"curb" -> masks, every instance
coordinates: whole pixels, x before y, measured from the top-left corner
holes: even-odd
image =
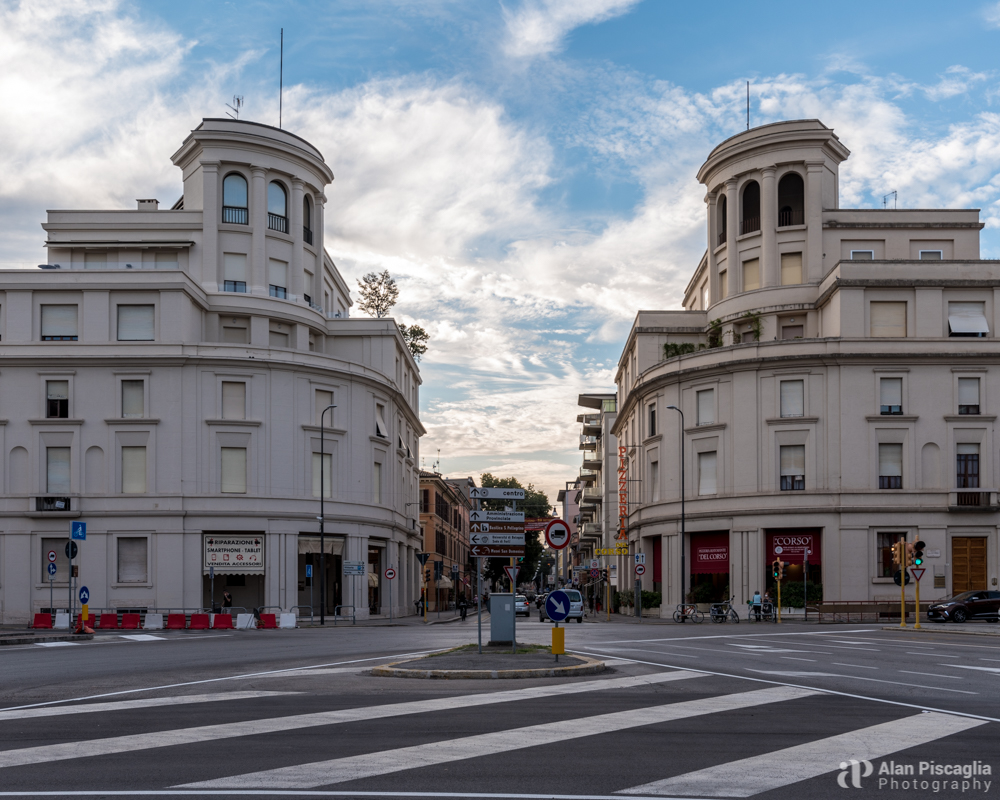
[[[425,670],[401,668],[395,665],[409,662],[397,662],[376,667],[371,670],[372,676],[429,679],[505,679],[559,677],[571,677],[598,674],[606,669],[605,662],[575,654],[574,657],[583,659],[585,663],[571,666],[546,668],[489,670],[458,670],[436,669]]]
[[[918,629],[911,627],[903,628],[899,626],[884,626],[880,629],[887,631],[908,632],[914,632],[921,634],[925,632],[932,633],[942,633],[954,635],[965,635],[995,637],[1000,637],[1000,630],[979,629],[975,628],[959,627],[952,625],[933,623],[929,623]]]
[[[6,646],[56,642],[83,641],[92,640],[95,634],[68,634],[66,635],[40,636],[29,635],[14,637],[0,636],[0,646]]]

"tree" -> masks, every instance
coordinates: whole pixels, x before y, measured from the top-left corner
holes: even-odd
[[[381,273],[369,272],[359,282],[359,287],[361,298],[358,308],[366,314],[380,318],[387,316],[389,312],[398,300],[399,290],[396,283],[387,270],[383,270]]]
[[[523,510],[526,518],[544,518],[550,516],[550,505],[546,494],[535,489],[532,483],[525,487],[514,477],[499,478],[489,473],[482,473],[480,486],[490,488],[525,488],[525,501],[518,501],[518,510]],[[519,568],[518,581],[530,581],[537,569],[538,563],[543,551],[538,532],[525,534],[525,554],[523,560],[517,563]],[[508,558],[489,558],[483,576],[491,582],[496,582],[506,577],[502,568],[510,563]],[[482,500],[483,510],[503,510],[508,502],[501,500]]]
[[[400,324],[399,327],[402,335],[415,360],[420,361],[421,356],[426,352],[429,339],[429,334],[420,326],[415,324],[410,326]]]

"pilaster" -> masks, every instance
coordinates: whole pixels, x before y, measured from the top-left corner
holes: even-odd
[[[818,282],[823,276],[822,209],[822,186],[824,167],[824,161],[806,161],[807,166],[805,207],[807,227],[807,252],[803,271],[805,280],[812,282]]]
[[[223,281],[221,260],[219,259],[218,230],[221,212],[221,204],[219,200],[219,162],[203,162],[201,164],[203,175],[203,231],[201,249],[201,262],[199,271],[195,272],[195,265],[189,262],[189,269],[193,278],[205,291],[216,292]]]
[[[762,168],[761,219],[761,230],[762,234],[760,275],[761,285],[767,287],[780,285],[780,273],[776,251],[777,197],[775,176],[777,167],[770,166]]]
[[[728,290],[727,294],[731,296],[739,291],[740,269],[737,238],[739,234],[739,204],[736,179],[726,180],[727,210],[727,260]]]
[[[250,208],[250,220],[252,228],[250,275],[251,293],[268,295],[268,287],[266,265],[266,249],[265,234],[267,227],[266,171],[263,167],[251,166],[252,180]]]

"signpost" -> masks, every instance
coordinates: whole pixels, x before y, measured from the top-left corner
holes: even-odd
[[[314,609],[314,602],[312,572],[312,565],[307,563],[306,568],[306,578],[309,583],[310,593],[310,605],[311,613]]]
[[[424,568],[430,555],[429,553],[423,552],[417,554],[417,557],[420,562],[422,574],[421,576],[424,584],[422,604],[423,615],[425,623],[427,618],[427,577]]]
[[[544,534],[546,542],[551,549],[556,550],[560,550],[564,548],[569,544],[571,536],[569,527],[562,519],[557,519],[549,522],[545,527]]]
[[[388,593],[390,624],[392,620],[392,581],[396,576],[396,570],[392,567],[387,567],[384,572],[384,576],[388,582]]]
[[[210,604],[214,614],[215,609],[214,600],[214,584],[215,570],[214,565],[210,565],[209,569],[210,585]]]
[[[481,522],[524,522],[524,512],[508,511],[470,511],[470,523]]]
[[[523,521],[519,522],[478,522],[470,524],[470,534],[481,533],[519,533],[523,535],[525,527]]]
[[[82,586],[79,591],[79,598],[81,605],[81,619],[80,626],[81,630],[85,630],[87,626],[86,622],[89,616],[89,590],[87,586]]]
[[[54,562],[55,552],[50,550],[49,554],[50,558],[50,562],[47,566],[50,584],[50,603],[49,612],[54,615],[53,604],[54,606],[53,591],[53,582],[57,569],[56,565]]]
[[[512,653],[516,655],[516,629],[517,609],[516,596],[517,592],[516,587],[516,580],[519,567],[515,565],[504,566],[504,571],[507,575],[511,583],[512,609],[513,618],[512,635]]]
[[[555,590],[547,595],[545,602],[546,615],[553,621],[554,625],[552,632],[552,652],[555,656],[555,661],[558,662],[558,656],[565,652],[565,628],[559,628],[559,622],[563,621],[568,617],[570,609],[570,599],[567,593],[562,590]]]
[[[525,500],[525,490],[518,488],[486,487],[471,487],[469,491],[470,499],[475,500],[495,499],[506,500]]]
[[[78,553],[79,549],[77,542],[86,540],[86,522],[71,521],[70,526],[70,541],[67,542],[65,550],[69,563],[68,587],[69,605],[68,609],[70,620],[72,626],[72,617],[74,608],[73,587],[73,581],[76,571],[73,562]]]

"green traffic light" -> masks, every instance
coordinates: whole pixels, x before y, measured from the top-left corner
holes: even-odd
[[[923,558],[919,557],[915,557],[915,565],[917,566],[921,566],[923,562]]]

